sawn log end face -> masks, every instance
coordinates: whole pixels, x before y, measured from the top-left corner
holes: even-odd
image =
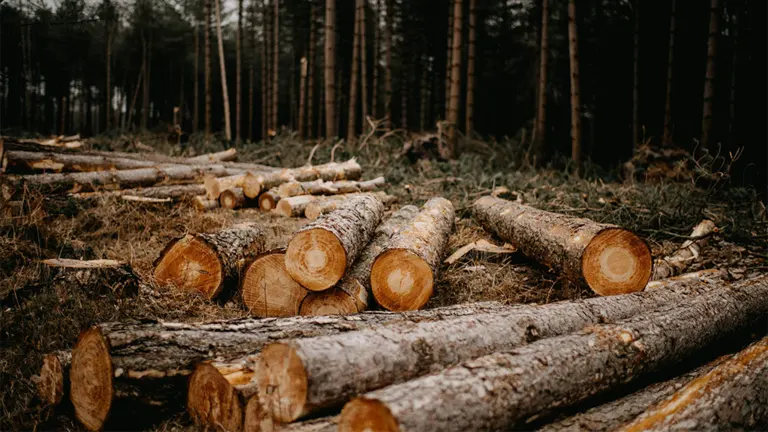
[[[99,329],[95,327],[85,331],[81,334],[73,352],[70,374],[71,388],[70,397],[75,410],[75,416],[88,430],[95,431],[102,429],[111,409],[114,394],[113,379],[113,368],[108,343]]]
[[[588,244],[582,257],[582,271],[584,278],[591,289],[596,293],[604,296],[630,293],[643,290],[651,277],[653,264],[650,250],[646,243],[628,230],[617,228],[608,228],[598,233]]]
[[[336,284],[345,273],[347,266],[347,260],[346,251],[341,241],[331,232],[321,228],[315,228],[300,232],[290,241],[286,253],[285,262],[288,273],[298,282],[307,289],[314,291],[321,291],[329,288]]]
[[[47,405],[54,406],[59,404],[63,398],[64,392],[64,369],[58,357],[54,354],[48,354],[44,356],[37,384],[39,396]]]
[[[215,251],[204,241],[192,235],[187,235],[176,242],[161,255],[154,270],[154,277],[157,284],[162,285],[172,284],[178,288],[191,291],[198,291],[207,298],[212,299],[221,291],[224,277],[220,260]]]
[[[299,314],[305,316],[344,315],[354,314],[360,312],[358,309],[358,303],[352,296],[340,289],[331,289],[320,292],[313,292],[307,295],[302,302],[299,310]]]
[[[233,387],[214,366],[205,363],[198,366],[190,379],[189,386],[187,404],[188,411],[195,424],[202,426],[214,426],[230,432],[241,432],[243,425],[243,408]]]
[[[285,264],[285,253],[274,251],[259,256],[247,266],[243,274],[242,290],[241,290],[244,303],[252,315],[263,317],[284,317],[297,315],[301,304],[308,291],[298,283],[288,274]]]
[[[289,423],[298,419],[307,413],[306,405],[308,389],[308,378],[303,362],[295,349],[288,344],[282,343],[275,343],[266,347],[262,352],[258,360],[257,379],[263,409],[271,414],[273,419],[281,423]]]
[[[397,421],[385,404],[375,400],[361,397],[353,400],[345,405],[340,416],[338,427],[339,432],[365,432],[369,431],[386,432],[399,432],[400,429]]]
[[[377,257],[371,269],[371,285],[373,294],[377,302],[383,307],[391,311],[401,311],[416,310],[424,306],[431,296],[433,291],[434,278],[432,270],[428,263],[422,258],[410,250],[402,249],[391,249]]]

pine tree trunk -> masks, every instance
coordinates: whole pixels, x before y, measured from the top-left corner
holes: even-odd
[[[665,105],[664,129],[663,136],[663,145],[670,145],[672,142],[672,97],[673,91],[674,53],[676,28],[675,21],[677,0],[672,0],[669,31],[669,42],[667,68]]]
[[[381,42],[380,29],[380,16],[382,9],[381,4],[381,0],[375,0],[374,23],[373,60],[373,72],[371,114],[375,120],[379,118],[378,102],[379,90],[379,63]]]
[[[144,72],[144,79],[142,82],[142,114],[140,124],[141,130],[146,130],[147,126],[149,111],[149,80],[148,53],[146,36],[143,30],[141,34],[142,38],[142,69]]]
[[[572,160],[578,170],[582,161],[581,138],[581,107],[579,71],[578,36],[577,27],[576,4],[575,0],[569,0],[568,7],[568,22],[569,44],[570,68],[571,116],[571,152]]]
[[[358,8],[358,14],[360,39],[360,52],[361,88],[361,98],[362,108],[361,115],[362,131],[365,132],[368,124],[366,119],[369,114],[368,107],[368,93],[367,70],[366,30],[366,0],[360,0]]]
[[[547,95],[547,85],[549,46],[548,38],[549,26],[549,0],[542,0],[541,37],[539,59],[540,63],[539,68],[538,96],[535,134],[535,153],[538,158],[544,158],[546,150],[546,135]]]
[[[428,72],[428,60],[426,54],[422,57],[422,73],[420,87],[420,98],[419,121],[419,131],[423,133],[425,132],[426,119],[427,101],[427,92],[428,84],[427,86]]]
[[[469,40],[468,55],[467,78],[467,90],[466,113],[466,135],[471,138],[474,128],[474,111],[475,89],[475,65],[476,57],[475,53],[476,47],[476,0],[469,0]]]
[[[193,109],[192,134],[197,133],[199,124],[199,23],[195,22],[193,29],[194,33],[194,42],[193,73],[194,77],[193,84],[193,104],[192,111]]]
[[[336,33],[335,25],[336,13],[335,6],[336,0],[325,0],[325,70],[324,74],[325,88],[325,106],[326,128],[326,137],[330,138],[337,136],[335,107],[336,103],[336,83],[335,78],[336,68],[335,64],[336,56]]]
[[[386,0],[386,6],[386,59],[385,84],[385,103],[386,125],[388,129],[392,129],[392,101],[393,95],[392,56],[393,35],[394,15],[394,7],[393,0]]]
[[[461,81],[460,77],[461,73],[461,56],[462,34],[462,0],[454,0],[454,17],[452,41],[453,45],[451,75],[451,86],[449,110],[447,119],[448,125],[448,148],[451,159],[457,155],[457,149],[459,118],[459,112]]]
[[[351,69],[350,78],[349,103],[348,108],[349,113],[347,127],[347,142],[353,142],[356,137],[356,127],[358,80],[358,72],[360,57],[360,11],[363,0],[356,0],[355,11],[354,31],[353,38],[353,48]]]
[[[212,62],[210,40],[210,25],[211,7],[210,2],[219,0],[204,0],[204,18],[205,22],[204,27],[204,56],[205,65],[204,67],[205,73],[205,134],[206,142],[210,140],[212,131],[211,114],[212,105],[211,86],[211,67]]]
[[[333,181],[346,179],[351,180],[359,179],[361,174],[361,166],[353,159],[345,162],[339,163],[332,162],[327,164],[312,166],[308,166],[265,173],[248,173],[243,180],[242,186],[247,197],[256,199],[261,191],[268,190],[290,181],[308,181],[320,179],[327,181]]]
[[[633,79],[632,132],[632,142],[633,155],[637,148],[640,139],[639,132],[639,63],[640,41],[640,6],[641,0],[635,0],[634,5],[634,42],[633,65]]]
[[[409,66],[404,63],[401,66],[401,87],[400,91],[401,99],[401,121],[400,127],[404,130],[408,131],[408,92],[410,91],[409,86],[409,76],[410,78]]]
[[[255,3],[250,6],[249,21],[249,36],[250,43],[248,47],[249,77],[248,103],[249,107],[248,110],[249,114],[248,123],[248,137],[249,141],[254,142],[255,138],[254,132],[255,114],[254,98],[255,88],[255,70],[256,52],[258,47],[256,37],[256,8]]]
[[[239,144],[242,138],[241,132],[242,86],[242,39],[243,27],[242,23],[243,9],[243,0],[238,0],[237,32],[236,35],[236,97],[235,138],[235,142]]]
[[[717,41],[720,30],[719,28],[720,0],[711,0],[710,11],[710,19],[707,54],[707,63],[705,79],[704,96],[703,113],[701,139],[701,150],[707,150],[711,147],[713,116],[714,84],[716,77],[717,53]]]
[[[262,123],[262,140],[269,140],[269,122],[271,118],[269,113],[270,101],[270,77],[269,72],[270,68],[269,53],[269,20],[267,12],[267,0],[264,0],[261,13],[262,23],[261,80]]]
[[[448,13],[447,36],[446,64],[445,81],[445,119],[449,118],[450,109],[451,91],[452,58],[453,48],[454,20],[453,16],[454,10],[453,0],[448,0]]]
[[[273,0],[273,13],[272,30],[273,34],[272,39],[273,46],[272,67],[272,106],[271,113],[272,117],[271,122],[273,130],[278,131],[279,127],[278,121],[279,97],[279,87],[278,74],[280,53],[279,48],[279,0]]]
[[[741,18],[738,13],[733,17],[732,55],[731,78],[729,100],[729,112],[728,135],[729,142],[732,148],[734,147],[734,143],[736,138],[734,134],[734,127],[736,123],[736,97],[738,61],[740,25]]]
[[[221,17],[219,0],[213,0],[216,20],[219,60],[221,79],[224,117],[225,137],[228,143],[231,142],[232,138],[230,120],[230,108],[226,74],[225,57],[223,46],[223,41]]]
[[[315,57],[315,49],[316,39],[315,33],[316,11],[314,3],[311,8],[310,17],[310,29],[307,68],[308,91],[307,100],[306,127],[306,131],[305,138],[313,138],[314,112],[314,99],[315,95],[314,91],[315,73],[315,66],[316,62]]]
[[[308,69],[307,61],[307,57],[302,57],[300,63],[301,70],[300,77],[299,105],[298,124],[299,135],[301,139],[305,139],[307,135],[305,132],[305,121],[306,115],[305,113],[306,85]]]
[[[112,32],[109,28],[110,23],[107,23],[106,40],[106,71],[105,94],[105,130],[110,130],[110,122],[112,102],[111,71],[111,62],[112,40]]]
[[[252,315],[262,317],[285,317],[298,315],[300,304],[309,291],[293,280],[286,270],[284,250],[276,250],[258,256],[244,268],[241,289],[241,294],[245,305]]]
[[[441,372],[365,394],[345,406],[339,422],[340,430],[395,430],[406,431],[429,430],[439,431],[494,430],[510,430],[524,427],[526,419],[555,408],[569,406],[614,389],[649,374],[689,359],[701,350],[747,330],[768,312],[768,281],[764,276],[734,284],[730,290],[715,290],[689,302],[633,317],[614,324],[595,325],[582,332],[540,340],[512,351],[500,352],[469,361]]]
[[[577,283],[584,283],[599,295],[613,295],[638,291],[643,289],[651,276],[652,266],[650,250],[645,242],[630,232],[614,225],[601,224],[588,220],[540,210],[510,201],[487,196],[476,200],[472,206],[473,215],[483,227],[506,241],[516,245],[523,253],[563,273],[566,278]]]
[[[343,204],[343,202],[354,198],[360,194],[356,193],[347,193],[345,194],[335,195],[319,196],[307,203],[304,209],[304,217],[312,221],[316,219],[320,216],[336,210]],[[383,202],[386,207],[396,201],[396,197],[389,195],[382,191],[376,192],[368,192]]]

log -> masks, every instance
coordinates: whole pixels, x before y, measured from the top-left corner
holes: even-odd
[[[311,291],[322,291],[335,285],[354,262],[370,239],[381,220],[384,212],[384,205],[378,198],[368,195],[351,200],[335,211],[325,215],[310,223],[296,233],[288,245],[285,258],[286,268],[292,278]]]
[[[219,198],[220,207],[228,209],[236,209],[242,207],[246,202],[246,198],[243,192],[242,188],[233,188],[222,192]]]
[[[302,195],[286,198],[282,198],[278,201],[274,211],[278,214],[285,217],[302,217],[308,205],[314,201],[319,199],[320,197],[312,195]]]
[[[345,201],[361,194],[341,194],[339,195],[334,195],[318,197],[306,205],[304,212],[304,216],[310,220],[314,220],[318,217],[323,214],[329,213],[335,210]],[[396,197],[389,195],[384,192],[378,191],[380,192],[372,192],[368,193],[376,196],[387,206],[396,201]]]
[[[687,359],[704,349],[746,330],[768,313],[768,275],[736,283],[728,290],[715,290],[683,304],[646,313],[617,323],[592,326],[579,333],[545,339],[510,351],[500,352],[466,362],[434,374],[365,394],[347,404],[343,409],[339,423],[339,430],[422,431],[508,430],[522,427],[524,420],[559,407],[569,406]]]
[[[371,269],[370,280],[373,295],[380,306],[393,311],[414,310],[423,307],[432,295],[434,285],[448,239],[453,229],[455,216],[453,206],[450,201],[440,197],[430,199],[408,225],[393,237],[386,248],[375,259]]]
[[[233,161],[237,159],[237,149],[231,148],[226,150],[214,153],[205,154],[193,157],[186,158],[186,162],[194,164],[201,163],[215,163],[229,161]]]
[[[270,407],[271,416],[281,422],[290,422],[323,409],[339,406],[356,395],[415,378],[467,360],[510,349],[541,339],[568,334],[594,324],[615,322],[672,304],[682,303],[716,290],[722,285],[717,281],[704,281],[690,279],[669,285],[668,289],[575,301],[566,301],[544,305],[527,305],[447,320],[412,324],[405,323],[318,338],[279,342],[267,346],[263,352],[255,375],[260,387],[273,390],[263,396],[265,405]],[[353,370],[365,373],[348,373]]]
[[[95,296],[106,293],[110,293],[118,297],[132,296],[137,294],[140,280],[129,264],[120,261],[110,260],[91,260],[87,261],[70,259],[48,259],[41,262],[47,267],[49,285],[53,287],[59,299],[63,303],[72,297],[71,290],[76,289]]]
[[[210,234],[189,234],[168,243],[154,264],[154,281],[161,286],[171,284],[180,289],[198,292],[209,299],[215,298],[226,289],[238,286],[240,271],[245,260],[250,260],[265,250],[266,233],[255,224],[244,223]]]
[[[169,198],[175,201],[189,200],[206,192],[204,186],[200,184],[191,184],[187,185],[176,185],[160,186],[132,189],[127,189],[111,191],[87,192],[74,194],[70,195],[77,200],[89,200],[104,199],[112,197],[133,196],[150,198],[165,199]]]
[[[71,363],[72,355],[71,351],[58,351],[44,355],[39,375],[35,379],[40,399],[49,407],[57,406],[69,392],[69,371]]]
[[[206,192],[206,196],[210,199],[218,199],[221,193],[227,190],[235,188],[242,188],[245,175],[241,173],[233,175],[218,178],[215,176],[206,176],[204,180],[204,185]]]
[[[720,364],[706,374],[695,379],[664,401],[650,409],[620,430],[624,432],[646,431],[703,430],[759,430],[768,425],[768,338],[763,338]]]
[[[371,240],[361,253],[359,257],[335,288],[319,292],[311,292],[302,301],[299,312],[302,315],[327,315],[359,313],[367,309],[372,295],[370,281],[371,267],[375,258],[388,247],[392,237],[403,229],[420,211],[417,207],[409,205],[403,207],[381,223],[376,229]]]
[[[245,419],[246,430],[259,430],[256,426],[266,419],[265,425],[272,425],[271,420],[265,416],[256,396],[258,386],[253,377],[253,368],[256,358],[263,347],[275,340],[321,336],[353,331],[369,327],[405,321],[419,322],[448,319],[459,316],[509,309],[509,307],[495,302],[478,303],[458,305],[435,309],[402,313],[376,312],[366,312],[351,316],[301,317],[254,319],[243,319],[224,323],[207,325],[213,330],[218,330],[225,340],[229,340],[228,327],[252,339],[242,339],[238,348],[230,349],[229,345],[222,345],[218,353],[210,356],[219,359],[205,364],[209,366],[190,383],[188,403],[195,411],[191,416],[204,425],[214,427],[219,424],[238,423],[228,419],[232,416]],[[203,396],[204,400],[190,401],[189,396],[193,399]],[[231,392],[238,393],[236,399]]]
[[[729,277],[727,270],[713,269],[708,269],[663,279],[650,281],[646,286],[645,291],[650,291],[667,288],[671,285],[678,285],[682,283],[686,283],[699,281],[708,282],[714,282],[727,280]]]
[[[312,166],[307,166],[289,169],[285,169],[268,173],[248,173],[243,180],[243,188],[247,197],[252,198],[256,198],[261,191],[270,189],[290,181],[308,181],[320,179],[326,181],[345,180],[355,180],[361,177],[361,168],[354,158],[345,162],[337,163],[332,162],[327,164]]]
[[[683,243],[680,248],[671,255],[655,261],[653,272],[651,279],[653,281],[676,276],[682,274],[699,255],[711,236],[717,229],[713,221],[707,220],[703,220],[694,228],[690,239]]]
[[[258,198],[259,208],[262,211],[267,212],[276,209],[278,203],[280,199],[279,195],[276,188],[273,188],[260,194]]]
[[[241,289],[241,294],[245,305],[252,315],[263,317],[281,317],[298,315],[301,303],[308,291],[298,283],[291,278],[286,269],[285,262],[285,250],[275,250],[258,256],[244,268]]]
[[[208,199],[206,196],[202,195],[201,196],[197,196],[192,199],[192,205],[199,211],[205,211],[217,209],[220,205],[218,200],[212,199]]]
[[[642,290],[650,279],[652,268],[651,252],[644,241],[629,231],[614,225],[602,224],[589,220],[540,210],[514,202],[485,195],[472,204],[473,215],[484,228],[502,239],[515,245],[526,255],[560,272],[571,281],[586,285],[599,295],[614,295]]]
[[[321,179],[308,182],[301,182],[293,181],[281,184],[278,188],[278,193],[281,198],[285,198],[302,195],[331,195],[355,193],[370,192],[375,191],[387,183],[384,177],[379,177],[374,179],[365,181],[353,181],[349,180],[333,181],[324,181]]]
[[[13,151],[6,151],[2,160],[2,172],[7,173],[61,172],[86,172],[110,170],[120,170],[150,167],[158,164],[152,161],[126,158],[82,154],[43,152]]]

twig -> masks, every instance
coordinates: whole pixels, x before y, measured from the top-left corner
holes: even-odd
[[[318,142],[312,149],[310,153],[307,161],[306,166],[310,166],[312,165],[311,162],[313,158],[315,152],[319,147],[322,143],[322,141],[320,142]]]
[[[330,158],[330,162],[332,163],[334,162],[335,150],[339,147],[344,143],[344,139],[340,139],[332,148]]]

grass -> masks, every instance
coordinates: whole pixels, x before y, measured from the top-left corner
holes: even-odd
[[[459,159],[447,162],[421,160],[411,164],[399,155],[404,140],[396,135],[385,141],[371,139],[362,149],[341,141],[302,142],[292,135],[282,135],[269,143],[250,143],[240,148],[240,160],[287,167],[356,157],[363,167],[365,179],[383,175],[389,180],[388,192],[399,197],[399,204],[423,202],[437,194],[453,201],[460,219],[450,240],[448,253],[480,238],[498,242],[471,220],[468,208],[473,200],[503,185],[513,196],[532,206],[627,227],[647,239],[656,257],[671,252],[702,218],[711,218],[719,228],[719,234],[693,269],[729,266],[766,269],[768,226],[765,210],[753,190],[730,186],[726,180],[713,183],[660,181],[655,183],[621,182],[618,169],[607,171],[586,164],[580,177],[562,160],[537,168],[529,163],[524,147],[513,141],[467,142]],[[16,218],[4,217],[0,223],[0,293],[39,283],[43,275],[38,261],[50,257],[122,259],[130,262],[138,274],[146,279],[161,248],[171,239],[190,231],[211,231],[243,219],[258,221],[268,230],[272,246],[284,245],[303,220],[278,218],[252,209],[199,213],[185,205],[173,207],[139,205],[112,200],[66,215],[31,214]],[[118,299],[107,296],[94,299],[76,292],[63,301],[45,287],[41,293],[24,302],[8,301],[0,311],[0,379],[4,390],[0,396],[0,430],[41,428],[78,429],[69,417],[58,416],[38,404],[32,377],[38,370],[42,354],[72,347],[80,331],[95,323],[108,320],[149,319],[196,321],[243,316],[244,312],[235,305],[210,304],[197,297],[156,287],[144,288],[136,298]],[[508,303],[540,303],[591,296],[590,291],[565,283],[557,274],[518,254],[500,256],[472,252],[457,263],[443,267],[430,307],[480,300],[496,300]],[[205,145],[196,136],[183,152],[151,134],[138,137],[103,137],[94,140],[94,148],[126,151],[136,139],[167,154],[186,155],[224,149],[220,142]],[[189,426],[186,417],[181,416],[160,425],[158,430],[175,430]],[[698,168],[697,178],[713,175],[706,163]]]

